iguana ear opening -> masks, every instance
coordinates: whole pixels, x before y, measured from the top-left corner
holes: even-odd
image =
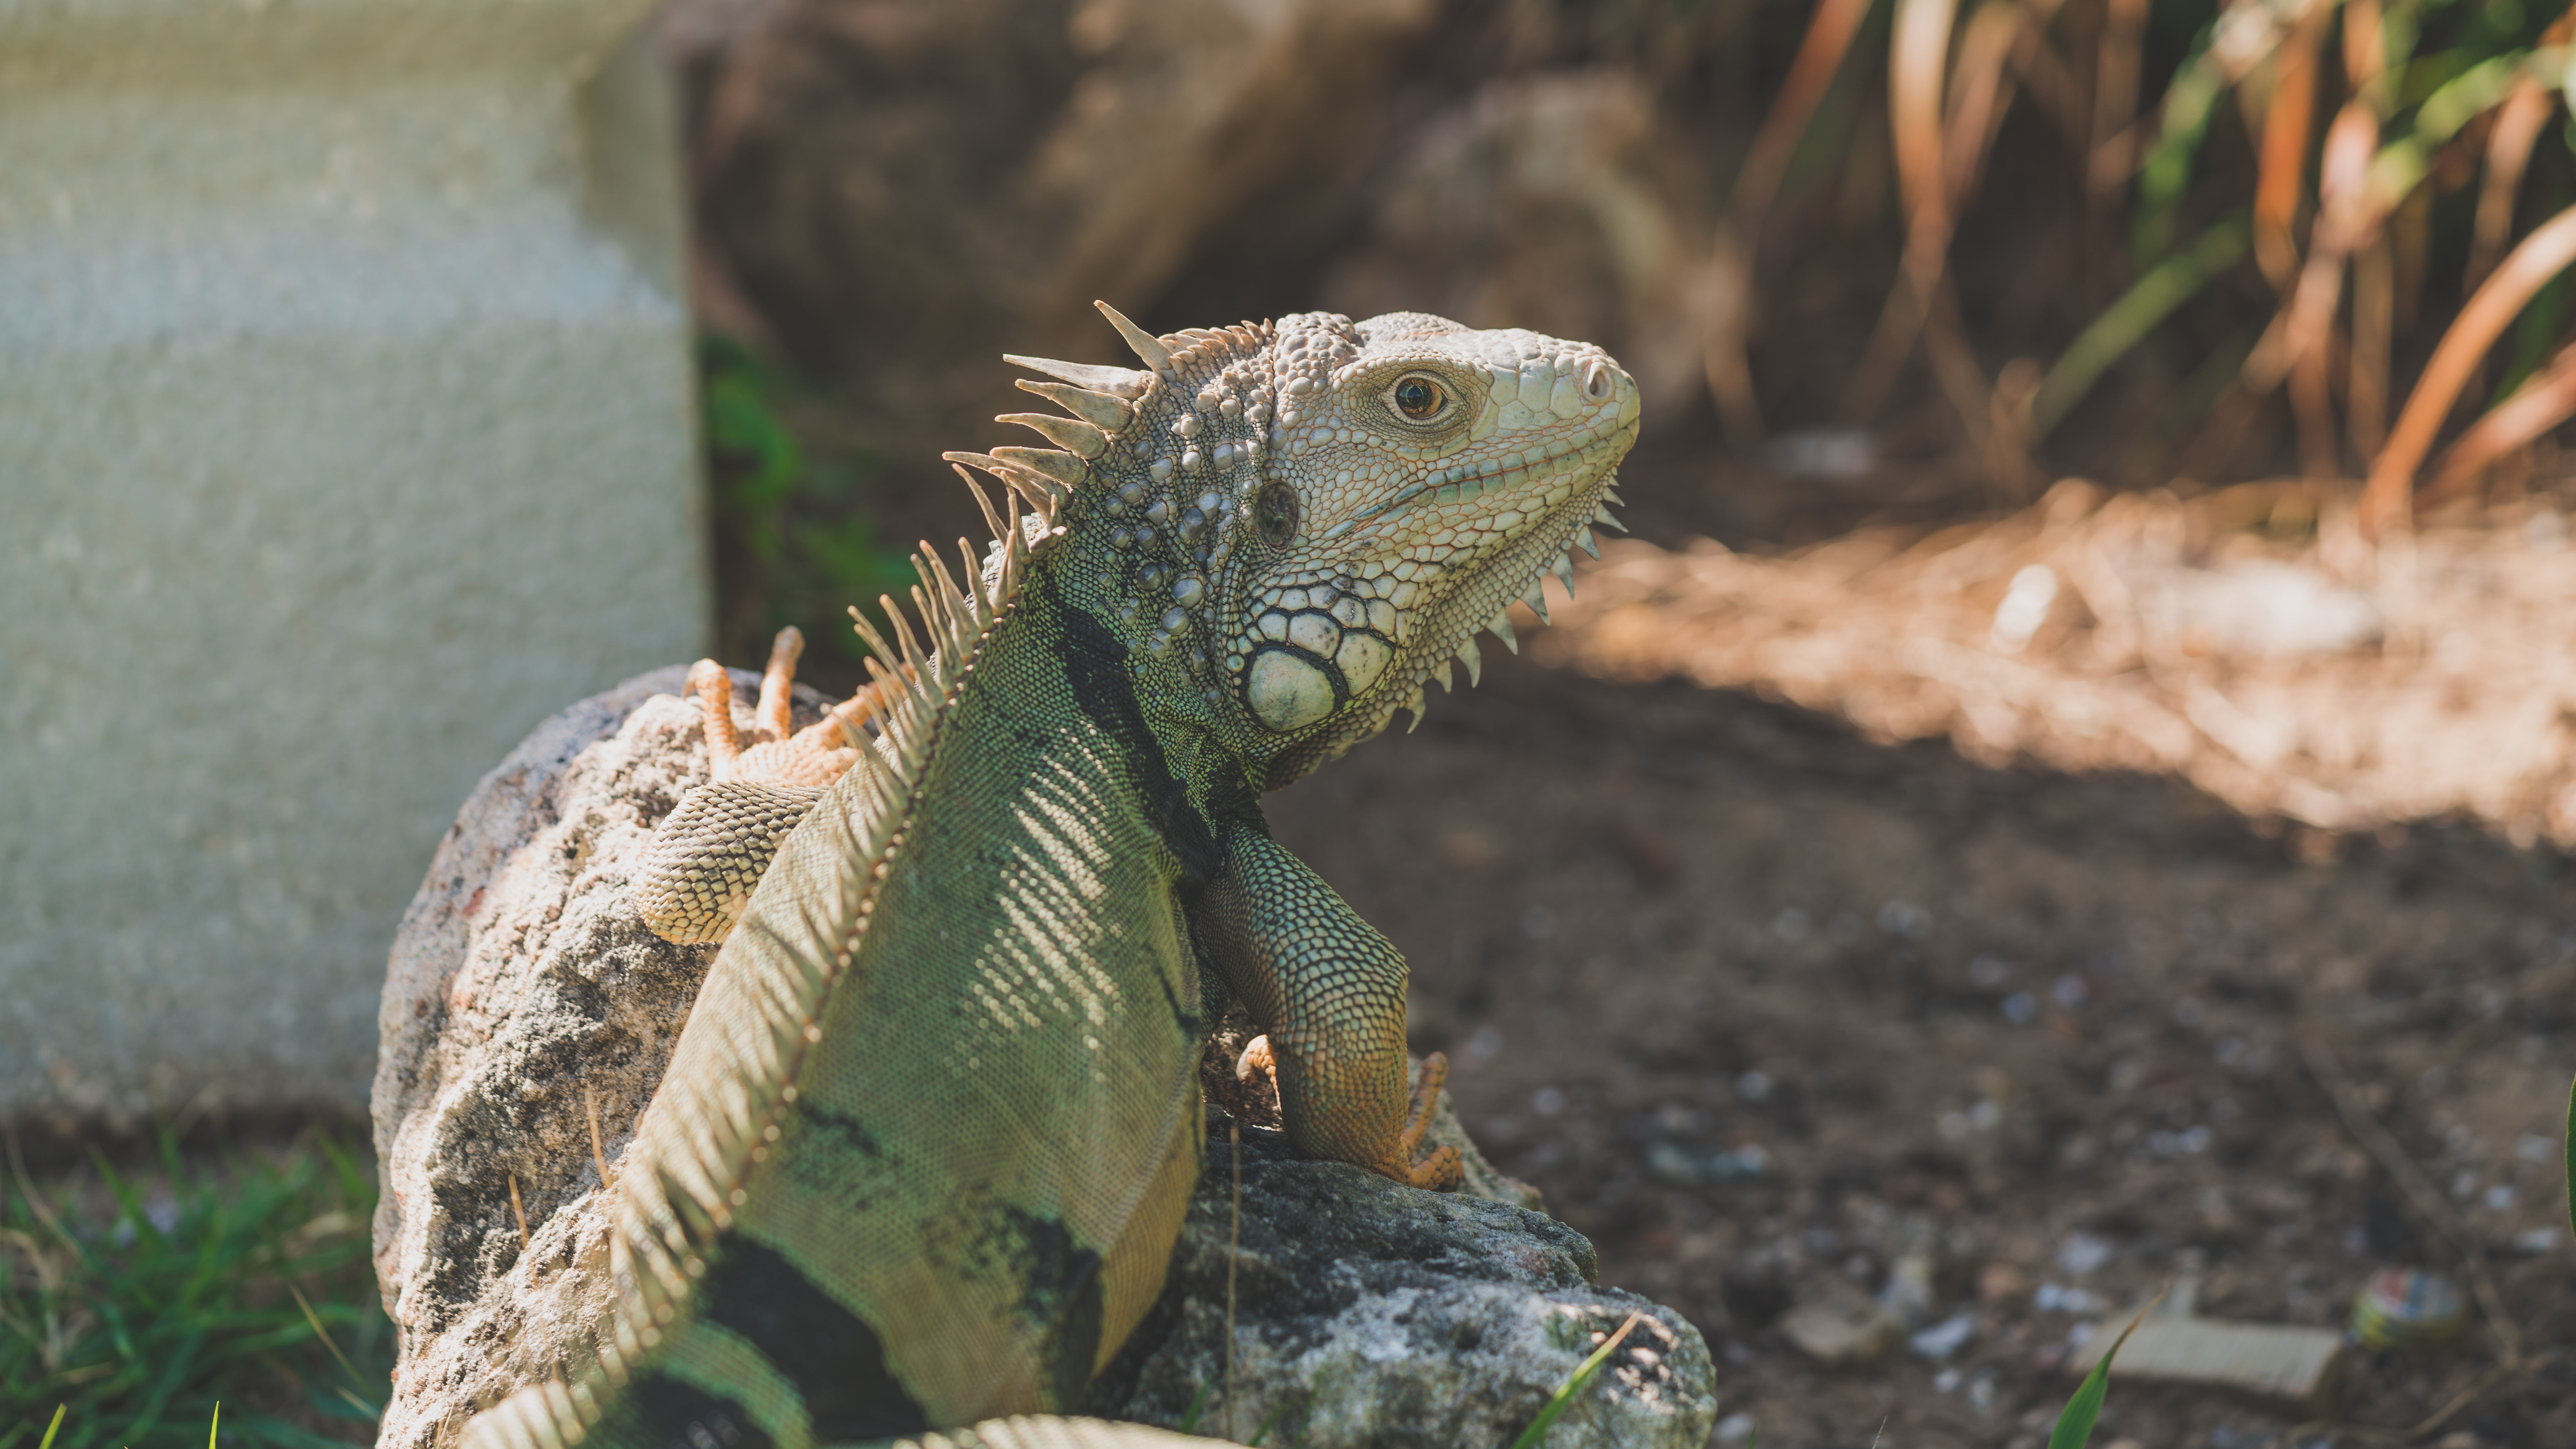
[[[1299,527],[1301,505],[1298,490],[1285,480],[1273,480],[1260,490],[1253,502],[1253,521],[1256,532],[1263,542],[1275,548],[1284,548],[1294,541]]]

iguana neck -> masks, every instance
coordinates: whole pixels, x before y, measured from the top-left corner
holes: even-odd
[[[1140,809],[1179,864],[1184,884],[1212,879],[1222,868],[1223,837],[1230,828],[1245,826],[1268,833],[1258,802],[1259,789],[1215,725],[1212,706],[1195,694],[1157,686],[1156,668],[1095,583],[1096,571],[1082,567],[1078,536],[1059,536],[1032,561],[1027,579],[966,689],[1020,676],[1020,661],[1002,662],[1024,651],[1042,652],[1047,671],[1060,671],[1082,726],[1103,733],[1122,757]]]

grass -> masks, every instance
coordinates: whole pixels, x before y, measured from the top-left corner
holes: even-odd
[[[1595,1351],[1579,1364],[1532,1422],[1514,1441],[1510,1449],[1536,1449],[1543,1442],[1548,1431],[1622,1343],[1644,1315],[1641,1310],[1633,1313]]]
[[[389,1389],[394,1335],[378,1303],[369,1256],[369,1223],[375,1200],[372,1162],[328,1134],[309,1134],[274,1159],[239,1153],[213,1163],[183,1157],[174,1136],[165,1132],[144,1172],[121,1171],[95,1155],[86,1175],[36,1182],[11,1152],[9,1178],[0,1185],[0,1449],[177,1449],[208,1433],[210,1449],[305,1449],[372,1440]],[[218,1402],[235,1405],[214,1430]]]

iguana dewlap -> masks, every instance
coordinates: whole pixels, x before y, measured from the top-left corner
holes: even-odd
[[[1333,314],[1153,338],[1105,307],[1146,370],[1012,358],[1055,381],[1019,383],[1072,415],[1012,415],[1059,446],[953,455],[1007,484],[991,550],[956,573],[925,547],[912,620],[897,610],[876,686],[800,736],[787,735],[785,690],[796,641],[783,636],[760,712],[766,743],[741,746],[718,669],[695,672],[717,771],[665,820],[638,904],[667,937],[723,941],[664,1077],[616,1168],[610,1257],[621,1297],[592,1374],[522,1392],[471,1422],[473,1442],[544,1449],[580,1442],[735,1449],[883,1440],[1011,1414],[1071,1410],[1156,1297],[1203,1157],[1197,1062],[1229,999],[1263,1029],[1292,1143],[1421,1186],[1448,1186],[1459,1169],[1449,1148],[1414,1161],[1440,1063],[1407,1090],[1403,958],[1266,831],[1257,798],[1372,735],[1460,661],[1475,678],[1479,629],[1514,643],[1505,611],[1585,546],[1639,422],[1636,385],[1598,347],[1401,313],[1357,323]],[[982,1430],[996,1444],[1116,1431],[1025,1421]]]

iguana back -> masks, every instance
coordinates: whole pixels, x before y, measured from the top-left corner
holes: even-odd
[[[1510,631],[1501,611],[1582,542],[1636,426],[1635,387],[1597,349],[1404,314],[1360,324],[1311,314],[1272,326],[1149,338],[1112,313],[1150,371],[1018,360],[1073,385],[1029,384],[1078,416],[1025,418],[1067,448],[963,456],[1010,486],[992,552],[963,586],[926,550],[914,602],[928,640],[880,641],[880,734],[780,844],[709,973],[665,1076],[619,1166],[611,1258],[622,1291],[595,1376],[525,1392],[473,1420],[474,1438],[535,1449],[590,1440],[731,1449],[884,1439],[1021,1411],[1072,1409],[1154,1299],[1202,1160],[1197,1075],[1209,1022],[1230,995],[1266,1030],[1292,1142],[1428,1186],[1455,1178],[1454,1154],[1413,1163],[1422,1112],[1404,1083],[1403,960],[1265,833],[1256,797],[1378,729],[1456,655],[1474,672],[1476,628]],[[719,819],[685,801],[671,824]]]

